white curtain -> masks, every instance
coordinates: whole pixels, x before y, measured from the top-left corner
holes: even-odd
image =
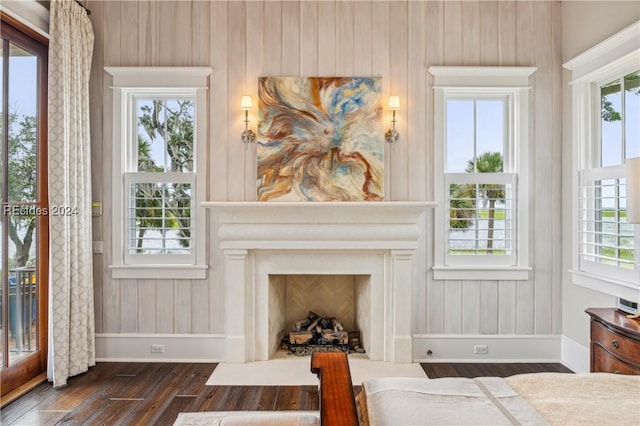
[[[49,338],[48,378],[53,381],[54,388],[66,385],[68,377],[87,371],[90,366],[95,365],[95,333],[92,259],[91,174],[89,115],[89,82],[94,36],[91,24],[84,9],[72,0],[53,0],[50,4],[50,15],[48,127],[48,175],[50,207],[60,207],[61,215],[50,215],[50,255]]]

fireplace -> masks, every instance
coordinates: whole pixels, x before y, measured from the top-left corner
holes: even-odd
[[[425,238],[424,212],[435,205],[431,202],[343,202],[327,203],[295,202],[206,202],[202,204],[211,211],[212,246],[214,279],[224,282],[226,343],[225,362],[244,362],[269,359],[277,348],[281,324],[275,304],[279,296],[270,277],[292,275],[348,275],[367,278],[359,280],[356,305],[359,327],[369,359],[404,363],[412,361],[411,296],[414,281],[420,272],[416,267],[415,255]]]
[[[358,344],[359,353],[366,352],[369,340],[367,333],[370,313],[368,306],[370,275],[303,274],[298,275],[269,275],[269,359],[279,352],[285,351],[294,354],[309,354],[309,344],[320,350],[341,350],[348,351],[350,344],[349,337],[358,339],[351,346]]]

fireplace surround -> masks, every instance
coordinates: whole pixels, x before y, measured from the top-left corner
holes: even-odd
[[[277,341],[274,337],[277,312],[273,312],[275,292],[270,287],[270,275],[354,275],[367,277],[358,297],[358,309],[368,309],[366,324],[359,324],[365,337],[369,359],[402,363],[412,362],[412,287],[418,274],[415,257],[417,251],[425,242],[425,212],[436,205],[431,201],[412,202],[205,202],[201,205],[209,210],[212,233],[211,249],[214,259],[224,259],[219,265],[213,262],[214,280],[224,281],[225,317],[225,361],[238,363],[270,359]]]

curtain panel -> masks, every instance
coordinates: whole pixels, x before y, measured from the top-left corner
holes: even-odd
[[[65,386],[69,377],[87,371],[90,366],[95,365],[95,334],[92,253],[91,188],[91,166],[89,112],[89,81],[94,37],[93,30],[86,11],[72,0],[52,0],[50,8],[50,15],[48,130],[48,177],[49,207],[58,206],[69,215],[50,216],[50,274],[48,378],[53,381],[53,387]]]

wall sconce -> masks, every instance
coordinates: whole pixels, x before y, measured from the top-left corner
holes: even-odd
[[[391,122],[393,127],[387,131],[385,135],[385,141],[389,143],[396,143],[399,139],[399,134],[395,127],[396,121],[396,112],[400,107],[399,96],[390,96],[389,101],[389,108],[393,113]]]
[[[626,179],[626,192],[627,214],[627,223],[631,223],[640,224],[640,157],[627,159],[625,163]]]
[[[248,121],[248,113],[253,107],[252,99],[251,96],[243,95],[241,101],[241,109],[245,111],[245,119],[244,121],[245,125],[245,129],[242,134],[242,142],[246,144],[252,143],[256,141],[256,136],[254,132],[248,128],[249,119]]]

